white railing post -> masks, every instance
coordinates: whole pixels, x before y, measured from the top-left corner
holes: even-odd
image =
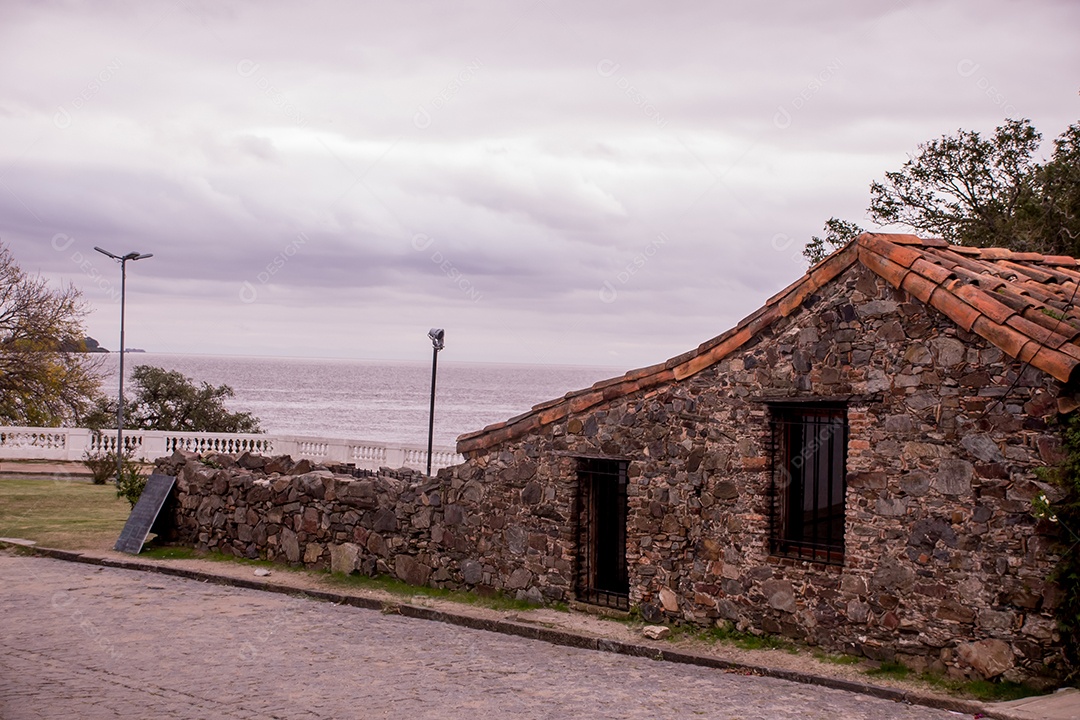
[[[148,461],[152,461],[158,458],[169,454],[166,448],[166,439],[167,433],[160,431],[142,431],[143,441],[140,447],[139,455],[141,460]]]
[[[92,431],[80,428],[71,428],[67,430],[66,453],[65,459],[69,461],[80,461],[84,459],[89,448],[92,435]]]
[[[406,450],[401,447],[386,447],[385,466],[394,469],[400,468],[406,466]]]

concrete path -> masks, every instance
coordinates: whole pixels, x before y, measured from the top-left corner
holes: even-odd
[[[0,555],[0,719],[15,720],[46,718],[441,718],[719,718],[723,720],[953,720],[964,716],[836,690],[685,665],[567,647],[261,591],[214,585],[180,578],[31,557]]]

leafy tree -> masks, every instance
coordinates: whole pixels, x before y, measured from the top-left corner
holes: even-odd
[[[228,411],[223,402],[235,394],[229,385],[213,386],[205,382],[199,384],[179,372],[147,365],[137,365],[133,369],[134,398],[125,398],[125,427],[153,430],[218,432],[227,433],[261,433],[258,419],[249,413]],[[87,424],[94,429],[116,428],[116,401],[109,399],[99,401],[97,410]]]
[[[1072,125],[1054,141],[1055,149],[1051,161],[1039,168],[1036,178],[1038,192],[1036,197],[1037,207],[1034,218],[1044,227],[1045,245],[1044,252],[1064,254],[1080,258],[1080,123]]]
[[[80,424],[100,394],[99,366],[84,352],[71,352],[85,349],[82,321],[86,311],[80,292],[70,285],[54,290],[41,276],[30,276],[22,271],[8,248],[0,241],[0,423],[30,426],[58,426],[64,424]]]
[[[804,256],[813,264],[819,262],[836,249],[845,245],[865,231],[860,226],[851,222],[832,217],[824,224],[825,237],[813,236],[803,251]]]
[[[919,232],[960,244],[977,245],[1002,245],[1014,239],[1032,205],[1035,193],[1036,164],[1032,158],[1041,141],[1041,135],[1025,120],[1009,120],[988,140],[976,132],[960,130],[955,136],[946,136],[920,145],[917,155],[905,162],[899,171],[886,172],[884,181],[871,183],[870,216],[878,223],[905,225]]]
[[[1043,139],[1027,119],[1008,120],[988,138],[977,132],[963,130],[920,145],[917,153],[898,170],[886,172],[883,180],[871,183],[868,216],[879,225],[901,224],[922,235],[938,237],[957,244],[1000,247],[1051,254],[1080,255],[1080,124],[1071,124],[1055,142],[1052,157],[1042,164],[1033,157]],[[856,224],[832,218],[826,225],[826,237],[811,239],[803,253],[813,263],[852,238]]]

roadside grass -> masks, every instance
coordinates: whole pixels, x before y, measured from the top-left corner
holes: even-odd
[[[963,696],[985,702],[1000,702],[1014,700],[1046,693],[1027,684],[1001,680],[996,681],[951,679],[936,673],[924,672],[916,676],[911,669],[899,662],[882,662],[879,666],[863,671],[867,676],[875,678],[886,678],[901,681],[914,681],[948,694]]]
[[[374,577],[358,574],[326,573],[330,583],[341,587],[380,591],[405,598],[409,598],[418,596],[476,606],[502,611],[518,610],[523,611],[533,610],[539,607],[565,612],[569,611],[564,602],[540,606],[499,593],[488,594],[411,585],[392,577],[383,575]]]
[[[974,680],[970,681],[954,680],[937,674],[923,673],[918,679],[937,690],[946,692],[950,694],[967,696],[985,702],[1001,702],[1020,699],[1033,696],[1046,694],[1046,690],[1040,690],[1026,684],[1002,680],[998,681]]]
[[[384,592],[405,599],[419,597],[445,600],[457,603],[478,606],[500,611],[524,611],[537,609],[537,605],[501,594],[488,594],[410,585],[398,579],[386,575],[372,577],[356,574],[331,573],[324,571],[296,568],[265,560],[244,558],[217,552],[201,552],[189,547],[159,545],[146,547],[139,555],[143,558],[161,560],[205,560],[215,562],[231,562],[251,566],[272,568],[277,571],[303,573],[341,588]],[[565,603],[555,603],[544,607],[565,612],[569,611]]]
[[[163,545],[148,543],[139,554],[140,558],[159,560],[202,560],[214,562],[228,562],[255,567],[272,568],[280,571],[301,572],[310,572],[303,568],[294,568],[267,560],[246,558],[218,552],[203,552],[187,546]]]
[[[685,640],[701,642],[708,645],[725,644],[744,650],[780,650],[793,654],[798,654],[800,650],[798,645],[782,637],[765,633],[758,635],[747,632],[741,632],[730,628],[714,626],[706,628],[685,624],[668,625],[670,632],[667,641],[676,642]],[[633,629],[639,630],[646,625],[635,611],[631,611],[630,617],[616,619]]]
[[[861,663],[865,660],[860,657],[852,655],[840,653],[827,653],[816,649],[812,654],[814,658],[827,663],[839,665],[856,665]]]
[[[111,548],[116,541],[130,513],[130,505],[117,495],[114,484],[97,485],[81,480],[0,477],[0,537],[13,537],[36,541],[40,545],[70,550]]]
[[[912,671],[906,666],[901,663],[893,661],[887,661],[882,663],[878,666],[864,671],[866,675],[879,678],[886,678],[896,680],[906,680]]]

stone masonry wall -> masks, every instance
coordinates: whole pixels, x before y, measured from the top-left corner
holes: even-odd
[[[178,472],[177,539],[201,547],[313,566],[394,574],[409,582],[452,587],[488,587],[535,599],[574,600],[577,541],[578,458],[622,459],[628,466],[627,554],[631,604],[648,617],[703,624],[728,623],[742,630],[783,634],[815,645],[963,676],[1023,678],[1054,675],[1062,651],[1053,616],[1056,589],[1045,581],[1057,558],[1051,552],[1052,527],[1036,523],[1029,511],[1032,496],[1054,490],[1039,482],[1035,470],[1060,459],[1056,434],[1048,424],[1062,389],[1056,381],[1015,361],[857,264],[731,356],[688,379],[615,399],[469,457],[432,480],[410,472],[357,478],[279,460],[242,456],[237,467],[219,469],[176,455],[164,467]],[[849,431],[844,564],[829,566],[770,555],[770,400],[847,399]]]
[[[196,454],[177,450],[172,456],[158,461],[158,470],[177,477],[177,485],[169,506],[172,518],[169,540],[200,549],[348,573],[387,574],[416,585],[497,590],[539,603],[546,599],[521,561],[530,538],[510,531],[506,546],[492,546],[491,536],[506,524],[477,483],[440,473],[438,480],[410,470],[357,471],[341,466],[330,468],[283,456],[271,458],[254,455]]]

